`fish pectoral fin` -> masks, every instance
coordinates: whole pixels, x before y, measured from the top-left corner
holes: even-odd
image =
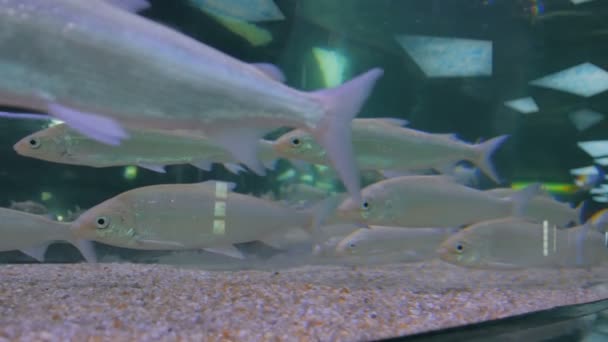
[[[231,125],[227,124],[215,124],[209,130],[209,132],[205,132],[213,142],[230,152],[235,159],[246,166],[252,171],[263,177],[266,173],[265,169],[258,157],[258,142],[270,129],[262,127],[254,127],[235,124]]]
[[[95,263],[97,262],[97,258],[93,242],[88,240],[76,240],[70,242],[78,249],[85,260],[90,263]]]
[[[236,175],[237,175],[241,172],[245,171],[245,169],[241,166],[235,163],[224,163],[223,166],[230,172]]]
[[[80,133],[92,139],[105,144],[119,146],[122,140],[129,138],[129,134],[119,123],[112,119],[96,114],[83,112],[54,103],[50,103],[47,107],[49,114],[63,121],[69,126]]]
[[[138,163],[137,166],[145,169],[159,173],[166,173],[165,166],[163,165],[159,165],[144,163]]]
[[[234,258],[241,259],[245,259],[245,257],[240,250],[238,250],[235,246],[231,245],[226,246],[216,247],[203,248],[203,250],[213,253],[220,254]]]
[[[29,256],[40,262],[44,262],[44,256],[47,250],[50,243],[43,243],[43,244],[26,248],[20,249],[20,251]]]
[[[189,164],[201,170],[208,171],[210,171],[212,167],[212,162],[205,160],[202,160],[198,161],[192,162]]]
[[[117,7],[127,11],[135,13],[146,9],[150,7],[149,1],[145,0],[103,0],[106,2]]]
[[[276,66],[272,64],[268,63],[252,63],[251,65],[253,66],[260,71],[270,78],[281,83],[285,83],[286,82],[286,78],[282,71]]]

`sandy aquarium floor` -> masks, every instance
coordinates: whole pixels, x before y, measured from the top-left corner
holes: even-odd
[[[541,309],[608,298],[608,288],[604,284],[608,269],[538,270],[490,272],[465,270],[437,261],[424,262],[361,266],[320,265],[258,270],[213,271],[169,265],[120,263],[81,264],[28,264],[0,266],[0,339],[65,341],[138,340],[290,340],[355,341],[402,335],[494,319]]]

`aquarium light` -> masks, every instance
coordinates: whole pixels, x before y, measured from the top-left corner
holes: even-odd
[[[541,187],[542,189],[551,193],[564,194],[574,193],[574,192],[578,191],[578,187],[572,184],[568,183],[545,182],[547,183],[541,183]],[[515,190],[519,190],[531,185],[539,183],[537,182],[529,182],[519,181],[517,182],[512,182],[511,188]]]
[[[532,85],[557,90],[585,97],[590,97],[608,90],[608,72],[590,63],[584,63],[529,82]]]
[[[314,179],[312,175],[310,174],[304,174],[300,176],[300,182],[307,183],[308,183],[312,184],[314,181]]]
[[[226,16],[250,22],[259,22],[285,20],[285,18],[280,10],[272,0],[249,0],[245,1],[241,0],[189,0],[192,5],[209,14]]]
[[[598,158],[594,159],[594,162],[597,164],[604,166],[608,166],[608,157],[604,157],[602,158]]]
[[[604,194],[608,193],[608,187],[602,186],[598,188],[594,188],[589,191],[592,194]]]
[[[593,1],[595,0],[571,0],[569,1],[575,5],[577,5]]]
[[[288,170],[284,172],[277,176],[277,180],[280,181],[284,181],[294,177],[296,174],[295,170],[293,169],[288,169]]]
[[[43,192],[42,192],[40,197],[42,201],[48,201],[52,199],[53,198],[53,194],[50,192],[45,192],[47,191]]]
[[[64,221],[64,217],[61,215],[57,215],[56,218],[56,220],[60,222]]]
[[[592,197],[593,200],[600,203],[608,203],[608,196],[596,196]]]
[[[345,56],[334,50],[325,49],[317,47],[313,47],[312,51],[321,71],[325,87],[334,87],[343,83],[346,69],[348,62]]]
[[[597,175],[598,171],[596,167],[592,166],[587,166],[585,167],[578,168],[572,169],[570,170],[570,174],[575,176],[586,175]]]
[[[535,101],[532,97],[525,97],[507,101],[504,102],[504,105],[523,114],[529,114],[534,113],[539,111],[539,107],[537,105]]]
[[[394,37],[397,41],[407,53],[421,69],[427,77],[465,77],[492,76],[492,41],[456,38],[450,38],[416,35],[401,35]]]
[[[598,112],[592,110],[586,109],[581,109],[576,111],[569,114],[570,121],[571,121],[578,131],[583,131],[595,125],[600,122],[604,119],[604,115]]]
[[[128,180],[132,180],[136,178],[138,173],[138,170],[136,166],[126,166],[123,171],[123,178],[124,178]]]
[[[577,143],[579,147],[592,157],[594,158],[602,156],[608,156],[608,140],[598,140],[594,141],[590,141],[580,142]]]

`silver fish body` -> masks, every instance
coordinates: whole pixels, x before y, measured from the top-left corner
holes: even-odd
[[[506,140],[507,136],[500,136],[480,144],[469,144],[462,141],[450,134],[435,134],[417,130],[402,126],[403,120],[390,118],[367,118],[352,120],[352,137],[357,164],[362,170],[405,171],[433,168],[441,172],[462,160],[467,160],[477,165],[493,180],[498,181],[498,177],[490,159],[495,150]],[[325,150],[314,139],[309,133],[302,130],[295,130],[285,134],[274,143],[277,152],[286,158],[299,159],[318,164],[329,164]]]
[[[311,215],[282,206],[276,203],[230,191],[228,183],[212,181],[195,184],[172,184],[148,186],[127,191],[101,203],[85,212],[71,225],[76,236],[118,246],[136,249],[169,250],[209,248],[219,246],[227,246],[237,243],[254,241],[265,237],[275,232],[295,226],[308,227],[313,223]]]
[[[199,167],[209,169],[212,163],[220,163],[233,166],[237,162],[230,153],[212,143],[203,136],[188,134],[168,134],[162,131],[146,130],[129,130],[130,138],[118,146],[110,146],[89,138],[72,129],[67,124],[59,124],[34,133],[23,138],[15,144],[14,148],[17,153],[21,155],[57,163],[98,167],[125,166],[125,165],[160,166],[182,164],[193,164]],[[273,162],[276,158],[272,157],[273,151],[269,142],[260,139],[258,155],[265,165]]]
[[[384,180],[367,186],[362,192],[363,200],[362,204],[358,205],[349,199],[344,200],[338,209],[337,216],[344,220],[350,220],[371,225],[410,227],[427,227],[444,228],[455,227],[494,218],[506,217],[521,213],[527,202],[535,193],[535,188],[528,189],[511,198],[498,198],[482,191],[467,187],[451,181],[448,177],[440,176],[404,176]]]

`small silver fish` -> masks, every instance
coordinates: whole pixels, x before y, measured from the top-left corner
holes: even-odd
[[[188,163],[203,170],[210,171],[212,163],[222,163],[232,172],[236,173],[242,169],[231,154],[215,145],[202,136],[194,136],[187,134],[167,134],[161,131],[141,130],[128,130],[131,138],[117,147],[104,144],[80,134],[65,124],[59,124],[34,133],[23,138],[14,145],[14,150],[20,155],[57,163],[98,167],[103,167],[135,165],[157,172],[164,172],[164,166]],[[257,154],[267,168],[274,168],[274,163],[278,157],[271,157],[274,153],[270,142],[260,139]]]
[[[353,255],[362,255],[385,254],[397,252],[404,255],[408,255],[413,260],[421,260],[434,257],[437,248],[450,234],[454,232],[454,229],[438,228],[414,228],[398,227],[372,226],[369,228],[363,228],[359,229],[347,236],[337,244],[335,251],[338,256]]]
[[[457,139],[453,134],[433,134],[401,126],[405,120],[390,118],[375,118],[373,119],[356,119],[352,121],[352,137],[356,161],[361,170],[380,170],[394,172],[431,168],[441,172],[450,169],[458,162],[464,160],[470,161],[496,182],[500,182],[490,159],[495,150],[501,146],[508,136],[499,136],[479,144],[469,144]],[[277,153],[285,158],[304,160],[311,163],[329,165],[327,153],[322,146],[317,143],[311,134],[303,130],[293,130],[278,138],[274,144]]]
[[[129,137],[126,129],[187,130],[203,134],[215,144],[231,152],[236,159],[257,173],[264,174],[264,169],[257,157],[257,141],[268,132],[283,126],[305,129],[313,134],[323,146],[346,187],[355,200],[360,200],[359,176],[352,151],[350,122],[358,113],[384,71],[375,68],[335,88],[312,92],[303,92],[289,87],[280,81],[285,79],[277,67],[267,64],[247,64],[165,26],[119,8],[112,1],[90,0],[84,2],[80,0],[4,0],[0,9],[0,44],[4,51],[0,56],[0,104],[45,112],[65,122],[80,133],[104,143],[117,145]]]
[[[49,245],[55,241],[67,241],[77,247],[85,259],[90,262],[96,262],[95,253],[91,242],[84,240],[76,239],[72,234],[69,224],[54,221],[43,216],[27,213],[20,211],[4,208],[0,208],[0,251],[4,251],[19,250],[28,255],[41,262],[44,260],[44,255]]]
[[[452,264],[474,268],[489,268],[493,269],[537,267],[584,267],[593,266],[608,262],[608,249],[605,244],[604,236],[584,226],[579,226],[567,229],[559,229],[546,223],[533,222],[520,218],[504,218],[476,223],[460,231],[449,238],[438,248],[438,253],[441,259]]]
[[[342,219],[372,225],[411,227],[424,227],[447,228],[460,226],[489,219],[510,216],[520,216],[524,213],[529,200],[534,197],[541,187],[537,185],[530,186],[509,198],[499,198],[488,193],[461,185],[452,181],[448,176],[404,176],[384,180],[370,185],[362,190],[363,202],[359,205],[348,198],[339,206],[336,216]]]
[[[88,210],[72,223],[73,234],[83,239],[89,239],[116,246],[137,249],[163,250],[202,249],[214,251],[233,256],[242,257],[232,244],[260,240],[278,231],[285,230],[291,227],[303,227],[314,234],[323,218],[329,211],[326,205],[336,206],[328,200],[310,209],[300,211],[265,200],[250,196],[232,192],[233,184],[215,181],[194,184],[172,184],[148,186],[127,191],[103,202]]]

